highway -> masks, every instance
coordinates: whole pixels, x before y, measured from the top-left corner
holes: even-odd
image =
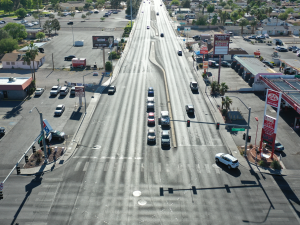
[[[196,79],[185,56],[178,56],[177,51],[183,49],[175,34],[164,6],[160,6],[160,0],[142,2],[136,22],[131,46],[117,78],[113,83],[118,89],[114,95],[102,94],[88,127],[76,153],[65,166],[37,178],[31,177],[14,177],[7,182],[8,188],[13,187],[10,193],[11,202],[1,207],[0,220],[2,224],[52,224],[68,224],[72,225],[91,224],[203,224],[207,225],[228,224],[283,224],[298,224],[298,219],[271,176],[256,173],[243,166],[236,170],[230,170],[221,165],[216,165],[214,158],[215,154],[221,152],[228,153],[215,126],[202,124],[196,122],[215,122],[201,92],[193,95],[189,87],[189,82]],[[174,129],[169,129],[176,138],[176,147],[172,144],[170,149],[161,148],[160,134],[162,129],[157,123],[161,110],[168,110],[168,102],[164,80],[166,75],[173,118]],[[147,111],[146,104],[148,87],[153,87],[155,94],[155,112],[156,122],[155,127],[157,139],[156,145],[147,145]],[[195,118],[189,118],[185,111],[185,104],[193,104],[195,108]],[[188,118],[192,121],[191,126],[187,127],[186,122]],[[155,60],[160,66],[152,64],[154,51]],[[196,187],[197,193],[192,192],[192,186]],[[25,186],[26,193],[21,193]],[[164,37],[160,37],[160,33],[164,33]]]

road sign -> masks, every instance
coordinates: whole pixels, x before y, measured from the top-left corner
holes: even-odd
[[[232,128],[232,131],[245,131],[245,128]]]
[[[200,49],[200,54],[208,54],[208,50],[207,46],[202,45]]]
[[[4,190],[3,189],[4,185],[1,181],[0,186],[0,191]]]
[[[203,64],[203,69],[208,69],[208,61],[204,61]]]
[[[114,36],[92,36],[93,46],[94,48],[105,47],[111,47],[114,40]]]

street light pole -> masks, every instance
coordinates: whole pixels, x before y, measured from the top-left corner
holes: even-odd
[[[72,29],[73,41],[73,47],[74,45],[74,35],[73,30],[73,26],[72,24]]]
[[[255,117],[255,119],[257,122],[257,128],[256,132],[255,145],[256,156],[255,163],[257,160],[257,151],[256,142],[257,138],[258,126],[259,122],[258,121],[258,117]]]
[[[38,107],[33,107],[29,112],[30,113],[32,112],[34,108],[37,110],[40,116],[41,132],[43,139],[44,157],[45,156],[44,164],[47,164],[47,155],[46,146],[45,137],[43,123],[43,118],[42,113],[40,113],[38,109],[36,108]]]

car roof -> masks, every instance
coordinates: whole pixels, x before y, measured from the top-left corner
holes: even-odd
[[[51,88],[58,88],[58,86],[54,86]]]
[[[151,131],[151,133],[155,133],[155,129],[148,129],[149,134]]]
[[[149,112],[148,116],[149,115],[150,116],[154,116],[154,112]]]
[[[229,154],[224,154],[224,156],[225,156],[232,161],[238,160],[236,158]]]
[[[58,107],[63,107],[65,105],[61,104],[59,105],[56,106]]]
[[[192,105],[186,105],[190,108],[194,108],[194,106]]]
[[[153,90],[153,87],[149,87],[148,90]]]
[[[69,88],[65,86],[61,88],[63,90]]]
[[[36,88],[36,90],[42,90],[44,88]]]
[[[167,130],[163,130],[162,133],[162,135],[169,135],[169,131]]]

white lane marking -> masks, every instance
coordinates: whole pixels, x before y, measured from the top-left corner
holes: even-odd
[[[205,168],[207,173],[210,173],[210,169],[208,164],[205,164]]]
[[[81,164],[81,162],[78,162],[76,165],[75,169],[74,170],[74,171],[78,171]]]
[[[86,162],[84,167],[83,170],[83,171],[87,171],[87,170],[89,163],[90,162]]]
[[[200,173],[201,173],[200,166],[201,165],[197,164],[196,167],[197,172]]]
[[[129,160],[131,159],[136,160],[140,160],[144,158],[140,157],[104,157],[104,156],[99,159],[119,159],[124,160],[129,159]],[[81,158],[85,159],[87,158],[96,159],[100,157],[98,157],[82,156],[75,156],[72,158]]]

